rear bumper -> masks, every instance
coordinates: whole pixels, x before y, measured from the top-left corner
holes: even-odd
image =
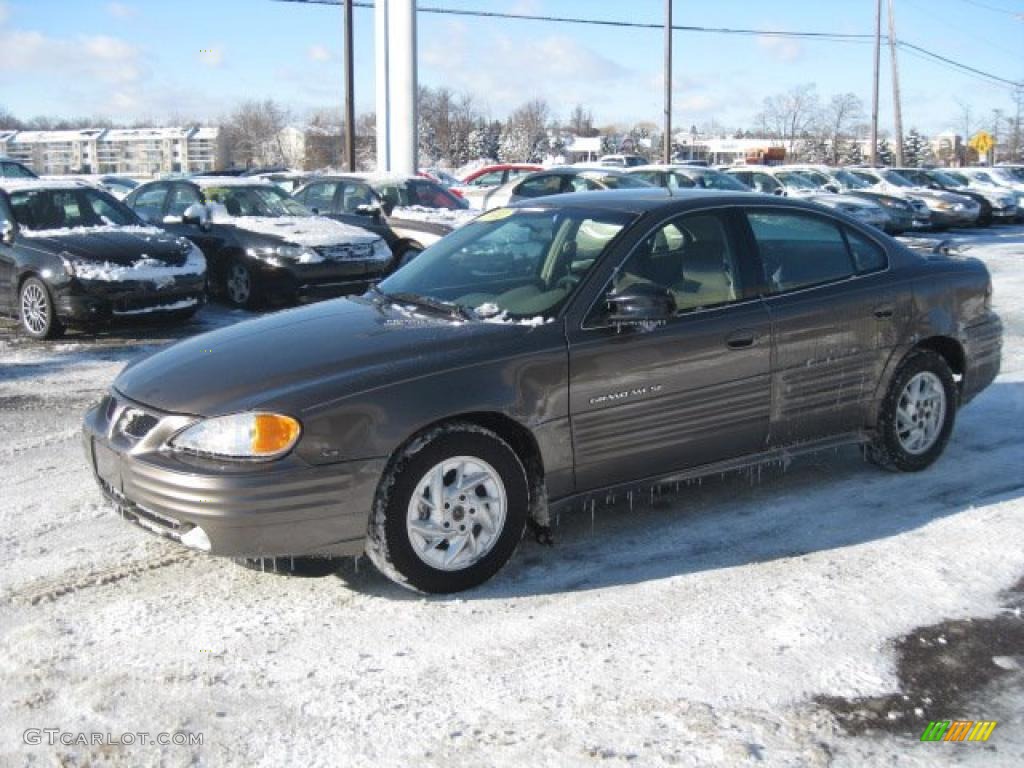
[[[163,420],[138,442],[119,432],[121,409],[135,405],[123,400],[111,409],[102,404],[87,412],[83,426],[84,449],[99,486],[124,518],[154,533],[213,555],[235,556],[342,555],[359,553],[363,549],[368,517],[385,460],[368,460],[312,467],[293,454],[278,461],[248,464],[202,460],[161,451],[157,446],[180,426],[180,418],[170,417],[171,425],[165,428]]]
[[[966,404],[993,382],[1000,370],[1002,345],[1003,327],[1001,320],[994,313],[990,313],[990,317],[984,322],[965,329],[965,350],[967,366],[961,386],[961,404]]]

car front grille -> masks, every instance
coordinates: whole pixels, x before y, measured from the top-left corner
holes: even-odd
[[[142,440],[158,424],[159,419],[153,415],[133,407],[127,407],[123,411],[118,421],[117,429],[123,435],[134,440]]]
[[[97,477],[102,491],[113,503],[118,513],[123,519],[136,524],[149,531],[176,541],[180,542],[182,536],[196,526],[189,523],[183,524],[179,521],[144,508],[129,500],[122,494],[101,478]]]
[[[316,252],[326,260],[335,261],[355,261],[372,259],[373,253],[373,248],[371,244],[340,244],[336,245],[315,247]]]

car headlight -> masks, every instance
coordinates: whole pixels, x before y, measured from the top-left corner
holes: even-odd
[[[168,441],[167,446],[173,450],[197,455],[231,459],[268,460],[281,457],[293,448],[301,435],[301,424],[294,418],[280,414],[265,412],[248,412],[201,420],[178,433]]]
[[[66,274],[70,277],[76,276],[76,272],[74,258],[71,254],[65,251],[59,254],[59,258]]]
[[[382,238],[374,242],[373,247],[373,258],[381,260],[389,260],[392,256],[392,252],[385,240]]]
[[[247,254],[264,262],[271,266],[281,266],[287,263],[315,263],[323,260],[319,253],[311,247],[290,245],[281,245],[277,246],[269,246],[251,247],[246,249]]]

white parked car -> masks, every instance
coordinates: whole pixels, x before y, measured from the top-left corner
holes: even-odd
[[[932,190],[917,186],[892,169],[884,168],[850,168],[850,172],[870,184],[871,188],[891,194],[902,194],[923,200],[927,204],[931,217],[931,226],[941,228],[953,226],[974,226],[979,220],[981,213],[980,205],[969,198],[949,192]]]

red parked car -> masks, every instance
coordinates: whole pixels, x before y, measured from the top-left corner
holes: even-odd
[[[477,169],[463,178],[463,185],[476,187],[487,186],[498,186],[523,175],[542,170],[542,166],[531,164],[522,164],[512,163],[508,164],[487,165]]]

